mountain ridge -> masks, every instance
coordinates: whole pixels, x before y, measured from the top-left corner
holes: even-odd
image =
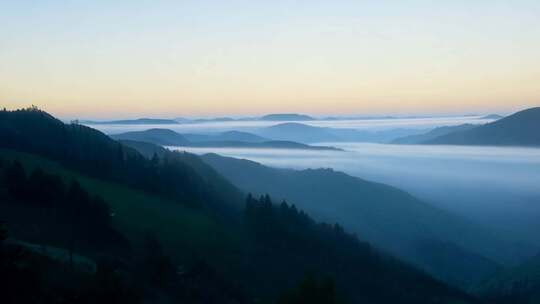
[[[189,134],[185,136],[170,129],[151,129],[143,131],[135,131],[110,135],[112,139],[121,140],[126,140],[147,142],[164,146],[198,147],[207,148],[257,148],[296,149],[325,151],[343,151],[340,149],[327,146],[316,146],[308,145],[291,141],[275,140],[269,140],[253,134],[245,132],[231,131],[225,132],[215,135],[209,135]],[[245,139],[249,141],[238,140],[237,138],[241,139]]]
[[[459,246],[483,256],[497,257],[499,262],[508,263],[513,255],[512,250],[508,248],[506,242],[502,242],[492,233],[421,201],[401,190],[382,184],[367,181],[330,169],[311,169],[299,170],[272,168],[252,161],[220,156],[216,154],[201,155],[203,160],[241,189],[255,194],[268,193],[278,198],[287,198],[293,200],[301,208],[308,211],[320,220],[329,221],[339,220],[346,228],[359,234],[372,243],[410,261],[420,264],[425,263],[417,258],[418,254],[416,244],[419,240],[435,238],[455,242]]]
[[[165,276],[159,276],[157,282],[142,284],[139,288],[161,296],[186,296],[179,292],[184,288],[211,290],[211,296],[216,296],[215,289],[225,285],[215,278],[223,274],[233,286],[240,281],[249,294],[265,299],[278,299],[278,292],[295,287],[307,270],[313,270],[322,275],[330,275],[336,282],[336,290],[357,302],[381,303],[440,303],[441,299],[452,302],[476,303],[475,298],[448,286],[408,265],[381,253],[344,231],[340,226],[315,222],[305,213],[286,203],[273,204],[269,196],[262,196],[258,201],[249,196],[237,217],[217,216],[235,205],[235,194],[243,194],[238,189],[194,154],[163,151],[163,156],[149,158],[93,129],[75,124],[67,125],[42,111],[0,111],[0,134],[5,141],[0,142],[0,146],[22,161],[29,158],[20,154],[27,154],[60,164],[62,168],[52,166],[57,173],[87,180],[86,186],[99,187],[107,200],[114,189],[103,189],[103,181],[115,189],[117,184],[124,190],[115,194],[114,199],[125,204],[124,213],[137,208],[143,219],[150,217],[159,224],[175,224],[175,214],[167,214],[167,208],[157,215],[148,207],[141,206],[150,196],[155,198],[151,203],[162,204],[164,200],[182,208],[174,210],[194,210],[214,219],[222,230],[235,235],[230,243],[209,247],[197,245],[200,236],[221,244],[222,239],[204,230],[196,231],[205,235],[191,236],[192,243],[176,243],[186,257],[202,251],[213,258],[212,263],[194,272],[195,279],[209,278],[192,286],[193,277],[186,276],[179,266],[169,259],[165,253],[170,247],[161,249],[154,239],[150,244],[151,253],[157,254],[157,271],[165,270]],[[130,259],[119,263],[98,262],[99,274],[112,279],[116,273],[126,276],[139,269]],[[7,180],[10,191],[0,191],[0,195],[13,195],[27,180],[23,172],[20,179],[0,178],[1,186]],[[125,190],[145,193],[142,200],[124,196]],[[16,162],[10,162],[6,175],[11,176],[12,168],[21,168]],[[43,209],[39,207],[31,212],[43,215]],[[250,303],[256,301],[238,300],[230,303]],[[167,237],[166,229],[160,231],[159,237]],[[122,216],[104,215],[114,220]],[[160,287],[159,282],[165,282],[169,288]],[[111,291],[112,296],[121,291],[117,288]],[[76,206],[80,199],[74,199],[71,205]],[[176,232],[184,232],[177,226],[173,226]],[[20,200],[10,203],[21,204],[25,202]],[[182,263],[189,263],[189,259],[182,259]],[[144,275],[140,277],[152,279],[152,276]],[[191,223],[197,227],[198,219]],[[144,231],[147,227],[141,226],[139,230]],[[139,225],[137,220],[130,225]],[[122,267],[126,263],[130,263],[129,267]],[[115,283],[122,278],[116,276]],[[137,278],[136,272],[131,278]],[[110,278],[107,273],[114,273]],[[40,191],[49,190],[42,187]],[[153,266],[146,263],[144,267]]]
[[[260,117],[259,120],[268,121],[303,121],[316,120],[316,119],[310,116],[304,114],[292,113],[274,113],[272,114],[268,114]]]
[[[535,147],[540,146],[540,107],[536,107],[520,111],[491,123],[485,124],[469,130],[454,132],[426,141],[425,144],[433,144],[440,145],[444,144],[453,145],[476,145],[499,146],[531,146]]]

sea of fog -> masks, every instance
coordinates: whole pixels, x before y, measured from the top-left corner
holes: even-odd
[[[355,143],[319,143],[341,148],[346,151],[322,151],[266,149],[210,148],[172,148],[200,154],[213,152],[226,156],[249,159],[269,166],[300,169],[311,168],[332,168],[365,179],[391,185],[407,191],[429,203],[495,228],[513,238],[523,237],[540,245],[540,237],[531,231],[540,231],[540,149],[503,147],[434,146]],[[460,125],[465,123],[480,124],[491,122],[479,116],[461,116],[455,117],[409,118],[303,121],[299,123],[315,126],[377,131],[400,128],[413,129],[429,129],[440,126]],[[108,134],[155,128],[167,128],[182,133],[213,133],[231,130],[250,131],[285,122],[277,121],[228,121],[161,125],[90,125]]]
[[[502,233],[508,233],[509,237],[524,237],[540,246],[540,239],[534,231],[540,231],[540,149],[503,147],[441,146],[375,144],[365,143],[320,143],[341,148],[346,151],[322,151],[267,149],[205,148],[169,147],[173,149],[183,150],[198,154],[217,153],[221,155],[252,160],[273,167],[300,169],[311,168],[332,168],[365,179],[383,183],[398,187],[430,203],[497,229]]]
[[[458,125],[467,123],[472,124],[482,124],[494,121],[489,119],[485,119],[481,116],[456,116],[454,117],[436,117],[414,118],[396,118],[374,119],[333,120],[297,121],[300,123],[308,125],[321,127],[344,128],[378,131],[392,129],[430,129],[436,127]],[[252,121],[233,121],[190,123],[168,124],[151,125],[145,124],[141,125],[133,124],[91,124],[90,126],[107,134],[114,134],[132,131],[138,131],[153,128],[165,128],[173,130],[180,133],[214,133],[234,130],[247,132],[283,123],[287,121],[266,121],[254,120]]]

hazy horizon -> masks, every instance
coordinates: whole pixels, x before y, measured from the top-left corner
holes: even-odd
[[[271,0],[140,0],[0,1],[0,282],[0,304],[45,302],[126,303],[288,304],[395,303],[531,304],[540,301],[540,138],[540,0],[405,0]]]
[[[321,127],[339,129],[352,129],[360,131],[379,131],[401,129],[408,129],[427,130],[438,127],[447,126],[452,126],[466,124],[474,124],[478,125],[488,123],[493,121],[493,119],[484,119],[483,115],[477,116],[453,116],[433,117],[411,118],[391,118],[369,119],[324,120],[304,121],[296,121],[296,123],[317,127]],[[169,129],[179,133],[218,133],[226,131],[233,131],[256,132],[264,128],[289,122],[291,121],[270,121],[249,120],[245,121],[231,121],[205,122],[181,124],[87,124],[91,127],[101,131],[107,134],[114,134],[132,131],[142,131],[154,128]]]
[[[418,0],[408,2],[368,1],[309,2],[282,0],[272,2],[234,1],[196,1],[62,2],[52,1],[2,3],[0,9],[2,46],[0,50],[0,105],[13,108],[34,104],[55,115],[64,118],[119,118],[143,116],[196,116],[255,115],[276,112],[300,112],[315,115],[386,115],[457,114],[483,112],[509,113],[540,103],[540,92],[537,86],[540,68],[540,3],[536,1],[460,1],[434,3]]]
[[[357,120],[396,118],[400,119],[419,118],[435,118],[458,117],[471,117],[475,116],[479,117],[493,114],[505,116],[515,113],[512,111],[491,111],[488,109],[484,109],[477,111],[472,111],[462,110],[454,112],[441,113],[433,112],[424,112],[394,113],[390,112],[386,113],[373,112],[359,113],[340,113],[336,114],[328,113],[321,113],[313,114],[309,112],[289,112],[285,111],[269,112],[264,112],[249,114],[244,114],[226,113],[219,115],[198,115],[187,113],[177,115],[171,114],[146,115],[144,112],[139,115],[132,114],[96,117],[82,113],[78,115],[66,116],[57,116],[61,119],[66,121],[76,119],[89,121],[104,122],[118,120],[126,120],[146,118],[155,119],[169,119],[173,120],[180,119],[197,120],[225,118],[240,119],[255,119],[260,118],[266,115],[275,114],[292,114],[307,115],[319,120],[324,120],[331,118]],[[518,108],[516,112],[524,109],[526,108]],[[540,106],[540,102],[538,105],[532,105],[531,107]]]
[[[453,111],[430,111],[412,110],[404,112],[396,112],[392,111],[384,112],[373,111],[361,112],[347,112],[339,113],[327,112],[315,113],[308,111],[289,111],[285,110],[279,111],[257,112],[242,114],[231,112],[226,112],[219,114],[211,114],[181,113],[180,114],[143,112],[137,113],[107,113],[97,116],[88,112],[76,112],[66,115],[60,115],[54,111],[50,111],[47,105],[38,105],[32,102],[16,104],[11,106],[2,106],[9,110],[25,109],[34,106],[49,113],[66,122],[74,120],[105,122],[119,120],[131,120],[144,118],[157,119],[167,119],[174,120],[179,119],[198,120],[224,118],[229,118],[242,120],[246,120],[260,118],[266,115],[275,114],[294,114],[307,115],[318,120],[325,120],[329,118],[337,118],[341,120],[360,120],[396,118],[398,119],[427,118],[475,117],[481,117],[493,114],[507,116],[528,108],[540,107],[540,100],[538,103],[525,106],[515,106],[511,108],[499,108],[495,109],[490,107],[480,108],[472,110],[464,108]]]

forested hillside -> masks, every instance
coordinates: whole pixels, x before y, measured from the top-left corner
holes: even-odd
[[[439,273],[425,251],[426,244],[434,244],[433,240],[439,240],[462,248],[461,253],[470,252],[458,259],[470,258],[474,255],[488,257],[502,263],[510,262],[515,255],[512,245],[500,239],[494,234],[480,226],[437,208],[403,191],[389,186],[360,179],[332,169],[316,169],[298,170],[268,167],[252,161],[219,156],[215,154],[206,154],[201,158],[244,191],[260,194],[267,193],[279,198],[285,198],[295,201],[297,205],[320,219],[338,221],[371,242],[399,256],[426,266],[434,274]],[[469,281],[481,271],[462,272],[460,280]],[[438,250],[450,249],[445,246],[437,246],[428,251],[434,255],[441,254]],[[497,263],[492,263],[494,271]]]
[[[195,155],[165,151],[148,158],[92,129],[76,125],[66,125],[43,112],[32,109],[0,113],[2,173],[0,188],[3,228],[10,236],[2,245],[1,254],[10,257],[1,261],[3,281],[10,280],[12,285],[1,286],[7,303],[59,302],[82,303],[96,302],[135,303],[142,301],[174,303],[301,303],[315,296],[322,303],[475,303],[473,298],[438,281],[406,264],[384,254],[346,231],[337,224],[320,224],[289,202],[273,202],[267,194],[257,199],[243,194]],[[86,260],[96,267],[81,267],[76,260]],[[62,259],[62,251],[71,257]]]

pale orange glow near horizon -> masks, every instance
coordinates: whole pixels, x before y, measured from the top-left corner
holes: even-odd
[[[383,1],[379,4],[347,1],[323,4],[301,5],[293,1],[278,1],[274,4],[251,4],[241,1],[235,4],[185,2],[181,4],[165,2],[154,5],[139,1],[122,5],[100,4],[62,7],[52,4],[6,6],[0,14],[7,26],[0,30],[0,106],[18,108],[33,104],[61,117],[72,118],[155,117],[245,115],[256,115],[274,112],[298,112],[317,115],[464,113],[471,112],[511,112],[540,104],[540,5],[532,1],[485,2],[427,5],[419,0],[416,6]]]

